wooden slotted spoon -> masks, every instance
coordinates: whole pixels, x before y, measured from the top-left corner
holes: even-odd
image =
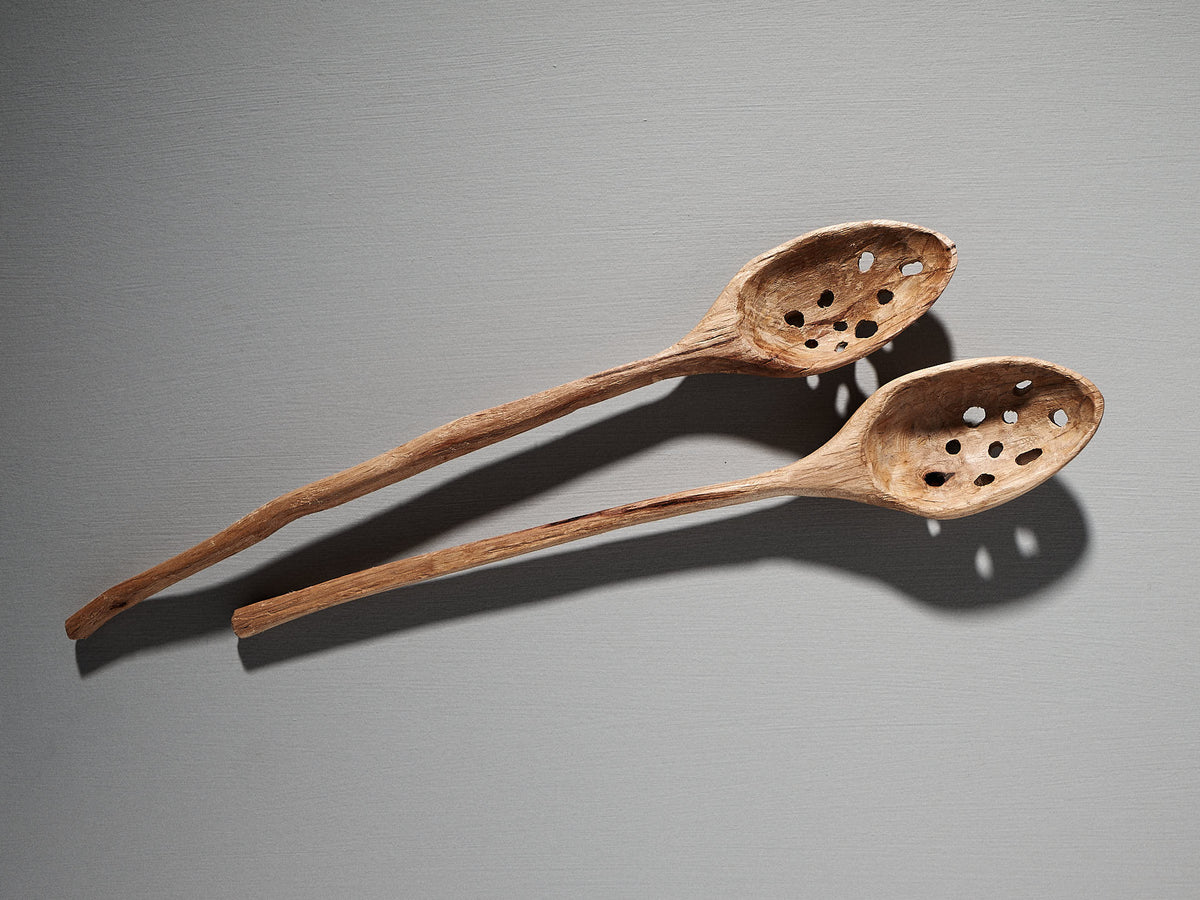
[[[855,361],[887,343],[928,309],[949,282],[956,264],[956,247],[947,237],[927,229],[899,222],[869,221],[834,226],[805,234],[750,261],[737,273],[696,327],[676,343],[656,355],[455,420],[376,457],[273,499],[203,542],[103,592],[65,621],[69,638],[85,638],[120,611],[260,541],[300,517],[341,504],[594,403],[664,379],[700,373],[745,373],[774,376],[816,375]]]
[[[1019,496],[1051,477],[1086,445],[1100,423],[1105,402],[1092,382],[1063,367],[1031,358],[997,357],[948,363],[903,376],[875,391],[827,444],[795,463],[752,477],[668,495],[389,563],[242,607],[233,614],[233,630],[243,638],[313,612],[365,596],[625,527],[685,514],[780,496],[833,497],[901,510],[928,518],[947,519],[979,513]]]

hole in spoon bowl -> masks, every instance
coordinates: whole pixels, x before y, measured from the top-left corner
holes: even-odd
[[[1012,410],[1005,410],[1002,416],[1003,421],[1008,424],[1015,424],[1018,420],[1018,414]]]
[[[946,452],[952,455],[960,453],[961,448],[961,444],[959,440],[955,439],[951,439],[946,443],[945,448]]]
[[[880,305],[885,305],[891,302],[894,298],[894,294],[891,290],[883,289],[877,292],[877,300]]]
[[[803,327],[805,321],[803,313],[798,310],[791,310],[784,317],[784,319],[787,324],[797,328]]]
[[[981,487],[989,485],[995,481],[995,476],[989,473],[982,473],[974,480],[974,484]]]
[[[878,331],[878,327],[877,323],[871,320],[861,320],[855,328],[855,336],[861,339],[868,338],[874,335]]]
[[[1003,442],[996,441],[991,443],[988,449],[988,455],[994,459],[999,457],[1003,451]]]
[[[976,406],[970,406],[963,414],[962,418],[964,423],[970,427],[976,427],[982,423],[986,416],[986,412],[982,407]]]
[[[822,308],[827,308],[833,305],[835,297],[831,290],[824,290],[821,294],[817,301],[817,305]]]
[[[836,331],[844,331],[848,329],[848,323],[845,321],[838,321],[833,326]]]
[[[1041,448],[1034,448],[1017,455],[1015,461],[1020,466],[1025,466],[1039,458],[1043,452]]]
[[[1032,381],[1028,379],[1025,379],[1015,385],[1013,389],[1013,394],[1018,397],[1023,396],[1028,393],[1032,386]]]
[[[908,276],[918,274],[923,271],[923,263],[918,260],[903,264],[900,269],[902,275]]]
[[[946,473],[935,471],[929,471],[924,476],[924,480],[927,485],[934,487],[940,487],[944,485],[950,476]]]
[[[1051,422],[1056,426],[1061,428],[1066,426],[1069,420],[1067,413],[1062,408],[1055,410],[1050,416]]]
[[[864,251],[860,256],[858,262],[859,271],[864,273],[870,270],[874,262],[874,255],[869,251]]]

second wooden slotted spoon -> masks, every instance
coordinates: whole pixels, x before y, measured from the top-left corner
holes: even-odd
[[[69,638],[85,638],[120,611],[260,541],[296,519],[341,504],[594,403],[664,379],[702,373],[728,372],[780,376],[819,374],[850,363],[884,345],[928,310],[948,283],[956,265],[955,245],[945,236],[919,226],[887,221],[868,221],[835,226],[805,234],[750,261],[736,274],[697,326],[676,344],[653,356],[455,420],[376,457],[273,499],[205,541],[103,592],[65,621]]]
[[[874,392],[827,444],[795,463],[753,477],[655,498],[389,563],[243,607],[233,614],[233,630],[244,638],[308,614],[361,597],[625,527],[685,514],[780,496],[832,497],[892,508],[929,518],[950,519],[978,513],[1006,502],[1041,484],[1080,452],[1101,422],[1104,400],[1093,383],[1068,369],[1032,358],[1000,357],[947,363],[900,377]]]

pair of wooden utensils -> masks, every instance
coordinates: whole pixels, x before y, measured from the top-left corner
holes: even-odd
[[[1009,501],[1051,477],[1087,444],[1102,419],[1103,397],[1089,380],[1063,367],[1031,358],[1008,356],[951,362],[902,376],[878,389],[825,445],[795,463],[752,477],[658,497],[382,565],[240,608],[233,615],[233,631],[245,638],[307,614],[360,597],[617,529],[697,511],[786,495],[842,498],[942,520],[970,515]],[[261,540],[299,517],[341,504],[594,403],[664,379],[702,373],[743,373],[780,377],[819,374],[853,362],[888,343],[929,309],[948,283],[956,266],[955,244],[938,232],[898,222],[868,221],[835,226],[805,234],[750,261],[734,277],[695,328],[661,353],[454,421],[365,462],[278,497],[194,547],[107,590],[66,620],[69,638],[86,638],[120,611]]]

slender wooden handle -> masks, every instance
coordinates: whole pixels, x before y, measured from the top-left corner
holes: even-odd
[[[472,451],[516,435],[588,405],[670,377],[699,372],[697,361],[683,345],[675,345],[659,354],[455,420],[376,457],[273,499],[203,542],[103,592],[66,620],[66,632],[71,639],[86,638],[114,615],[177,582],[263,540],[295,519],[350,501]]]
[[[233,631],[240,637],[251,636],[305,615],[366,596],[614,530],[698,511],[723,507],[793,493],[790,482],[781,469],[758,476],[650,499],[429,553],[364,570],[240,608],[232,616]]]

